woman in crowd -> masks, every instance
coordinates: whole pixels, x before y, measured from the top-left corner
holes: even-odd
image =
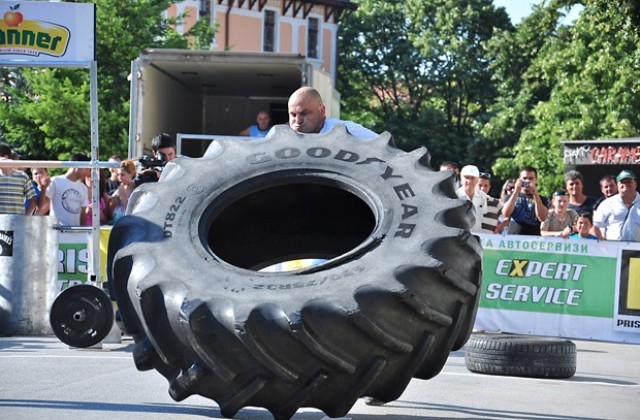
[[[115,192],[111,196],[111,203],[110,207],[112,214],[113,223],[115,223],[123,216],[124,216],[128,201],[135,187],[134,181],[136,174],[136,167],[133,160],[128,159],[121,162],[118,171],[118,177],[120,184]]]
[[[99,209],[100,225],[105,225],[109,223],[111,219],[110,200],[111,199],[106,190],[106,177],[104,171],[100,170],[99,173]],[[92,226],[93,209],[92,202],[93,204],[92,181],[90,176],[85,178],[85,183],[87,186],[89,193],[89,204],[86,208],[86,223],[88,226]]]

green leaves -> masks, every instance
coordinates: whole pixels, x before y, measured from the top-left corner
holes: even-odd
[[[390,131],[399,145],[407,149],[426,145],[438,162],[447,159],[461,161],[469,152],[469,148],[477,141],[475,125],[491,103],[496,91],[491,79],[485,45],[496,30],[508,29],[510,25],[504,11],[496,11],[490,0],[428,0],[384,1],[364,0],[358,2],[360,8],[344,20],[341,32],[341,52],[339,76],[339,89],[342,95],[342,111],[345,116],[362,122],[373,120],[373,127],[379,131]]]
[[[514,34],[503,34],[493,41],[495,56],[495,74],[504,75],[508,81],[502,85],[501,96],[493,107],[495,114],[484,127],[483,134],[490,143],[502,146],[501,156],[494,166],[494,170],[503,177],[514,176],[513,164],[506,164],[507,159],[517,166],[532,165],[539,168],[542,191],[547,194],[562,184],[561,177],[563,170],[561,141],[616,138],[637,136],[640,128],[640,99],[637,94],[640,89],[639,68],[640,61],[638,28],[616,3],[602,0],[587,1],[578,20],[570,27],[558,26],[557,21],[561,15],[554,5],[538,10],[523,22]],[[508,56],[518,45],[534,52],[527,62],[521,52],[512,58]],[[519,62],[527,67],[521,77],[511,72],[510,62]],[[545,36],[535,35],[541,31]]]

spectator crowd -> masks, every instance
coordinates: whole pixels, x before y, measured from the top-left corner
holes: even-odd
[[[468,228],[476,233],[535,235],[572,239],[576,238],[605,240],[640,241],[640,195],[637,191],[636,174],[626,169],[615,175],[607,175],[600,180],[601,197],[595,198],[583,194],[584,180],[580,172],[573,170],[565,174],[563,187],[556,190],[549,199],[540,194],[537,187],[538,175],[536,168],[529,166],[521,168],[518,178],[506,180],[498,197],[490,197],[492,175],[481,171],[474,165],[466,165],[460,171],[454,162],[443,162],[439,170],[454,172],[458,198],[471,201],[475,217],[474,225]],[[45,167],[22,170],[0,167],[0,214],[56,215],[62,225],[91,225],[92,217],[91,169],[86,168],[69,168],[66,174],[50,177]],[[119,167],[109,169],[109,176],[100,170],[99,195],[100,224],[113,224],[123,216],[132,192],[140,182],[157,180],[163,168],[144,165],[142,160],[125,160],[115,155],[109,158],[109,162],[119,162]],[[325,133],[337,124],[344,125],[351,134],[363,140],[369,140],[377,137],[376,133],[354,122],[327,118],[323,101],[318,91],[304,86],[293,93],[288,100],[289,127],[300,133]],[[169,134],[162,133],[152,139],[153,157],[145,162],[168,162],[176,158],[176,146]],[[242,131],[239,135],[254,137],[270,137],[273,133],[270,116],[265,110],[257,113],[256,122]],[[0,143],[0,159],[18,159],[8,146]],[[90,161],[89,157],[83,154],[74,154],[70,161]]]
[[[30,168],[0,167],[0,214],[23,215],[52,215],[57,217],[61,226],[91,226],[93,221],[91,168],[71,167],[63,174],[51,177],[47,168]],[[124,159],[117,155],[112,155],[108,161],[119,166],[99,170],[99,209],[100,225],[109,225],[118,221],[125,213],[126,207],[133,191],[139,174],[146,173],[146,179],[157,180],[162,167],[142,168],[139,160]],[[176,157],[175,145],[171,137],[163,133],[152,140],[153,160],[162,157],[162,162],[166,163]],[[20,160],[20,156],[12,152],[8,145],[0,143],[0,160]],[[70,158],[70,162],[89,162],[90,158],[84,153],[75,153]]]
[[[554,191],[550,198],[541,196],[537,188],[538,175],[536,168],[529,166],[521,168],[518,178],[506,180],[498,197],[494,198],[488,195],[491,188],[491,175],[480,171],[475,165],[466,165],[459,171],[454,162],[445,162],[440,167],[441,171],[454,171],[457,188],[456,193],[459,198],[471,201],[476,215],[475,224],[469,228],[472,232],[479,233],[534,235],[567,239],[594,239],[599,240],[640,241],[640,194],[637,190],[637,180],[634,172],[625,169],[616,175],[606,175],[600,181],[601,197],[595,198],[584,194],[584,180],[580,171],[572,170],[564,175],[564,187]]]

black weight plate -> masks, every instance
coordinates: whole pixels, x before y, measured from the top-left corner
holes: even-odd
[[[95,345],[104,339],[111,330],[114,320],[114,313],[112,303],[108,296],[99,288],[91,285],[76,285],[65,290],[55,299],[50,312],[50,322],[55,335],[64,343],[72,347],[85,348]]]

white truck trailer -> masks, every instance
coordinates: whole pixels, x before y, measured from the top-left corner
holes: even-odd
[[[150,154],[150,144],[153,137],[162,132],[169,133],[175,140],[179,134],[234,136],[251,124],[255,124],[257,112],[264,110],[270,113],[273,124],[287,123],[287,98],[299,87],[312,86],[320,92],[326,104],[328,117],[339,117],[339,94],[335,89],[331,76],[314,65],[313,61],[301,55],[289,54],[204,51],[172,49],[146,49],[132,63],[129,144],[128,154],[132,158]],[[179,153],[188,156],[197,157],[203,154],[210,141],[185,141]]]

